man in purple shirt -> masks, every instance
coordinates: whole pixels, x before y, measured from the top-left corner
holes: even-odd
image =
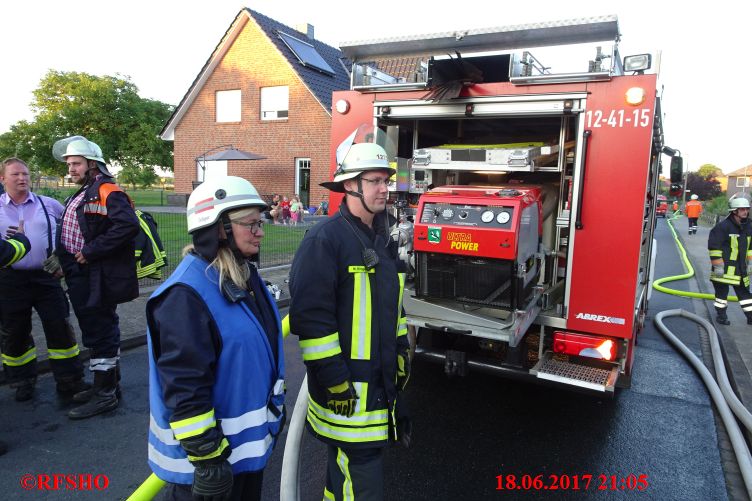
[[[57,383],[57,391],[61,394],[70,396],[89,387],[83,380],[83,369],[74,332],[69,322],[69,305],[59,279],[43,270],[45,260],[53,254],[57,221],[61,216],[64,207],[54,199],[34,194],[30,191],[29,170],[25,162],[17,158],[7,158],[0,166],[0,180],[5,184],[6,193],[0,196],[0,235],[13,236],[21,222],[31,245],[31,252],[8,268],[0,269],[0,320],[4,333],[2,347],[2,359],[7,378],[16,389],[16,401],[30,400],[33,395],[37,372],[36,361],[36,350],[32,334],[31,314],[34,307],[41,319],[47,345],[50,364]]]

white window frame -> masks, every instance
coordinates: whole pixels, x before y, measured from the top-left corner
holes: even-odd
[[[230,90],[215,91],[215,119],[217,123],[234,123],[241,122],[242,100],[240,88]]]
[[[260,90],[260,117],[262,121],[281,120],[287,120],[289,112],[289,86],[278,86],[262,87]]]
[[[747,177],[737,177],[736,182],[736,187],[749,187],[749,178]]]

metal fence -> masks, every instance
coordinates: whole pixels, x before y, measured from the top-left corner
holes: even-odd
[[[309,220],[305,223],[298,226],[267,223],[264,227],[264,236],[259,256],[261,268],[288,264],[292,262],[293,257],[306,231],[315,221]],[[182,258],[182,252],[185,246],[192,242],[187,230],[186,214],[181,212],[159,212],[152,210],[150,212],[158,226],[158,231],[167,255],[167,265],[162,270],[162,280],[142,279],[140,285],[145,286],[158,285],[172,273]]]

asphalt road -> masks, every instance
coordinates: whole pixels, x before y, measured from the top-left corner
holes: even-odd
[[[386,500],[564,499],[620,499],[636,495],[628,477],[642,478],[640,497],[648,499],[675,500],[697,499],[720,500],[729,498],[722,466],[733,467],[720,458],[717,432],[709,397],[696,374],[659,334],[652,323],[652,316],[663,309],[692,308],[691,301],[654,292],[651,302],[651,317],[639,339],[632,388],[620,390],[612,401],[475,373],[461,379],[447,379],[440,366],[417,359],[407,393],[414,418],[414,445],[409,451],[395,445],[387,450],[385,465]],[[146,438],[148,423],[147,364],[145,347],[122,354],[124,404],[108,415],[75,422],[64,417],[69,405],[57,399],[51,375],[40,376],[37,395],[31,402],[16,403],[7,387],[0,388],[0,438],[10,443],[11,450],[0,458],[0,482],[3,499],[124,499],[150,474],[146,461]],[[325,449],[308,435],[304,440],[301,471],[301,490],[303,500],[320,500],[323,492]],[[21,484],[27,474],[36,484],[39,474],[106,475],[107,487],[84,492],[73,490],[25,489]],[[304,372],[295,338],[285,340],[289,409],[293,406]],[[682,271],[665,225],[659,223],[657,276],[673,275]],[[283,447],[279,445],[265,474],[264,499],[277,499]],[[698,328],[686,320],[670,320],[666,323],[698,354],[702,354]],[[541,483],[529,485],[539,474]]]

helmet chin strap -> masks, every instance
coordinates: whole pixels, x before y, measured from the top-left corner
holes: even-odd
[[[366,211],[370,213],[375,215],[376,213],[371,210],[367,205],[364,199],[363,193],[362,181],[359,175],[356,180],[357,182],[358,191],[357,192],[345,190],[345,193],[360,199],[362,205]]]

